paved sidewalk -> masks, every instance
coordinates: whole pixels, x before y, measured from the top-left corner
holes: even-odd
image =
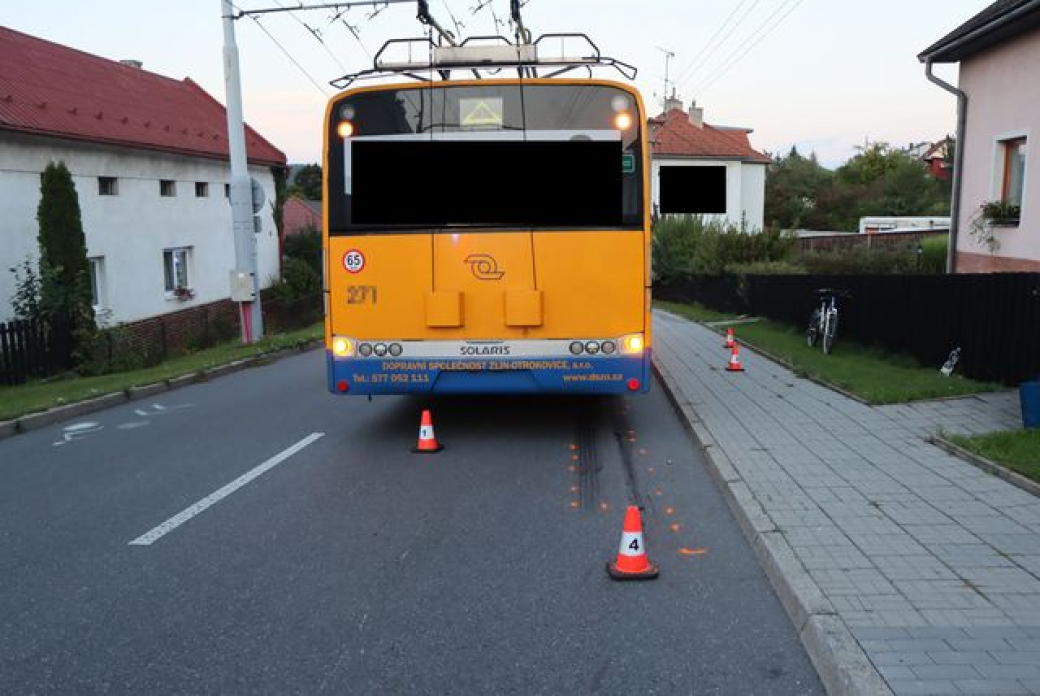
[[[723,487],[798,630],[828,689],[836,693],[886,693],[886,686],[897,694],[1040,693],[1040,499],[929,445],[924,439],[938,424],[953,432],[977,432],[998,427],[1019,427],[1013,392],[904,406],[869,407],[818,385],[746,349],[740,353],[748,372],[733,374],[723,371],[728,357],[718,333],[659,310],[655,315],[655,363],[710,457]]]

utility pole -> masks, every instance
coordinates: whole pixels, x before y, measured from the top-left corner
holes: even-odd
[[[664,86],[662,96],[662,100],[665,106],[667,105],[669,80],[669,73],[670,61],[676,56],[675,52],[663,47],[657,46],[657,50],[661,51],[665,56],[665,65]]]
[[[229,156],[231,173],[229,198],[232,214],[232,226],[235,255],[235,266],[231,274],[231,279],[251,276],[252,296],[251,301],[239,301],[239,314],[242,343],[252,343],[263,337],[263,321],[260,297],[257,241],[254,229],[252,186],[248,171],[245,141],[238,53],[235,35],[233,7],[231,0],[221,0],[224,39],[223,54],[226,96]],[[236,300],[235,291],[233,287],[231,296]]]

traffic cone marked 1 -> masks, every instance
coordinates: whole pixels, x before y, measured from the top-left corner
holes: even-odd
[[[735,343],[734,331],[732,327],[728,327],[727,332],[726,342],[724,345],[725,348],[729,349],[733,347]]]
[[[745,371],[740,361],[738,345],[734,343],[731,354],[730,360],[726,367],[726,371],[733,372],[741,372]]]
[[[607,563],[606,568],[610,577],[615,580],[647,580],[657,578],[659,573],[657,568],[649,563],[647,556],[643,539],[641,518],[639,508],[635,506],[629,506],[626,512],[623,530],[616,561]]]
[[[413,453],[435,453],[442,450],[443,446],[439,444],[435,437],[431,414],[428,409],[424,409],[422,413],[417,445],[412,450]]]

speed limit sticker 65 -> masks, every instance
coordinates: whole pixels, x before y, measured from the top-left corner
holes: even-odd
[[[357,249],[351,249],[343,256],[343,266],[348,273],[356,274],[363,270],[365,266],[365,258],[361,251]]]

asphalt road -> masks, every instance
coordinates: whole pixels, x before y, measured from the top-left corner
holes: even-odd
[[[0,442],[0,693],[168,692],[279,693],[671,693],[800,694],[823,692],[793,629],[658,384],[648,396],[615,399],[455,398],[430,402],[443,453],[412,455],[423,401],[413,398],[338,398],[325,393],[321,354],[309,353]],[[649,558],[662,569],[659,580],[643,583],[612,583],[603,566],[617,551],[624,509],[631,501],[643,505]]]

